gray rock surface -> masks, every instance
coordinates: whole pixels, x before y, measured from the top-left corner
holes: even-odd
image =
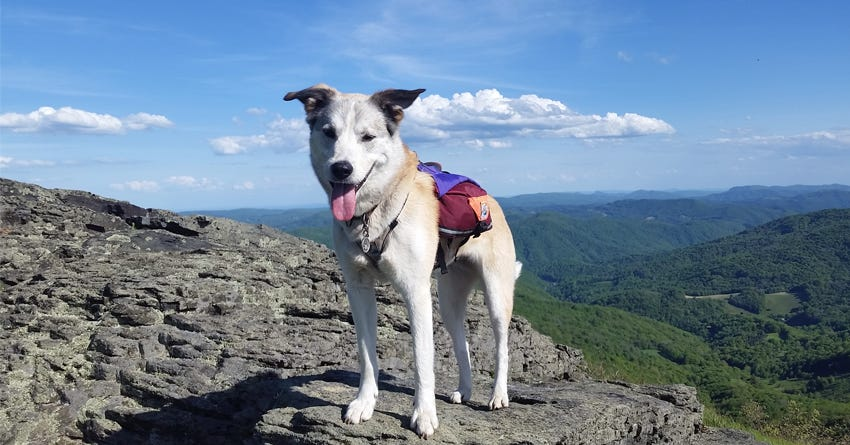
[[[51,190],[0,178],[0,443],[229,444],[321,444],[396,443],[420,441],[407,427],[412,401],[412,353],[404,305],[390,288],[379,289],[379,359],[382,367],[381,392],[374,418],[361,425],[345,425],[340,417],[355,392],[358,380],[354,335],[342,281],[332,252],[322,246],[268,228],[201,216],[184,217],[165,211],[151,210],[77,191]],[[478,443],[644,444],[665,443],[756,443],[740,432],[704,429],[695,390],[685,386],[644,386],[593,381],[586,376],[581,351],[551,342],[518,316],[511,324],[511,407],[492,413],[485,408],[493,362],[493,340],[480,294],[471,301],[468,324],[470,348],[475,374],[475,392],[469,405],[451,405],[447,399],[456,382],[451,344],[435,310],[436,363],[440,428],[430,442],[459,444]]]

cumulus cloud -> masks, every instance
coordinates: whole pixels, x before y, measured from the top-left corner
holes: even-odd
[[[513,138],[574,138],[579,139],[616,138],[675,133],[675,129],[663,120],[633,113],[596,115],[586,115],[575,112],[559,101],[532,95],[523,95],[517,98],[504,97],[497,89],[485,89],[474,93],[466,92],[454,94],[451,98],[433,95],[420,98],[405,111],[404,138],[413,141],[439,141],[451,139],[477,149],[511,147]],[[216,153],[227,155],[245,153],[256,148],[271,148],[289,151],[306,149],[308,128],[302,119],[287,119],[279,117],[270,123],[263,134],[218,137],[209,141]]]
[[[266,125],[266,131],[262,134],[252,135],[223,136],[208,140],[215,153],[226,155],[232,155],[244,153],[257,148],[267,148],[282,151],[295,151],[306,149],[308,129],[306,123],[301,119],[289,119],[278,117]]]
[[[470,147],[477,149],[482,149],[486,147],[493,148],[507,148],[512,146],[511,142],[503,140],[495,139],[483,140],[479,139],[465,140],[465,144]]]
[[[210,143],[216,153],[224,155],[232,155],[246,152],[251,148],[271,146],[270,138],[264,134],[262,135],[238,136],[225,136],[212,139]]]
[[[151,128],[165,128],[173,126],[172,122],[162,115],[156,115],[142,112],[129,115],[122,121],[128,130],[143,130]]]
[[[17,133],[62,133],[95,134],[122,134],[128,131],[135,131],[153,128],[165,128],[173,126],[172,122],[164,116],[151,114],[142,112],[129,115],[122,119],[108,114],[103,114],[67,107],[56,108],[45,106],[26,114],[12,112],[0,114],[0,129],[10,130]]]
[[[192,176],[183,175],[181,176],[171,176],[164,182],[181,187],[193,189],[199,189],[210,190],[219,188],[219,184],[215,181],[207,178],[196,178]]]
[[[154,192],[160,190],[160,186],[158,182],[150,180],[133,180],[120,183],[114,183],[110,185],[111,188],[119,190],[126,190],[142,192]]]
[[[428,96],[416,101],[406,112],[407,136],[424,140],[461,139],[472,145],[504,146],[503,138],[514,137],[539,138],[596,138],[629,137],[656,134],[671,134],[675,132],[674,128],[663,120],[632,113],[619,114],[610,112],[604,115],[587,115],[575,112],[559,101],[533,95],[523,95],[517,98],[504,97],[497,89],[485,89],[474,94],[467,92],[454,94],[451,99],[436,95]]]

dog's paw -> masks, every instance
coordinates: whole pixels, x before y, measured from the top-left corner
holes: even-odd
[[[462,389],[459,389],[453,392],[450,397],[450,401],[455,404],[458,404],[469,401],[471,397],[471,391]]]
[[[358,397],[350,403],[343,418],[346,423],[353,424],[358,424],[370,419],[372,417],[376,401],[374,397],[368,397],[362,398]]]
[[[436,407],[433,405],[427,408],[415,407],[411,419],[411,429],[419,436],[425,440],[434,434],[439,424],[436,411]]]
[[[506,390],[494,390],[490,400],[489,405],[490,410],[495,410],[508,407],[509,405],[509,399]]]

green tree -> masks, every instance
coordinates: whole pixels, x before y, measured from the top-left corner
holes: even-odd
[[[757,314],[761,313],[763,311],[765,304],[765,295],[752,287],[747,287],[739,293],[733,295],[729,298],[728,303],[752,313]]]

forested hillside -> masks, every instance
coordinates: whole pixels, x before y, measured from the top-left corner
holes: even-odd
[[[633,291],[645,293],[698,296],[749,293],[761,300],[751,311],[758,313],[764,305],[765,294],[792,292],[801,304],[785,316],[774,317],[792,326],[821,325],[835,331],[847,331],[850,327],[850,224],[850,209],[834,209],[783,218],[729,237],[663,254],[629,258],[577,268],[574,276],[564,277],[555,287],[557,294],[574,301],[593,302]]]
[[[793,443],[849,443],[850,427],[847,421],[849,404],[842,401],[848,390],[840,384],[847,379],[831,377],[821,380],[832,383],[832,391],[802,393],[803,381],[785,381],[773,378],[755,377],[748,366],[738,367],[729,364],[721,352],[707,341],[689,332],[672,327],[668,324],[612,307],[560,301],[545,292],[535,278],[523,275],[518,282],[515,300],[515,311],[529,320],[537,330],[552,337],[556,342],[572,345],[583,350],[597,377],[634,382],[659,383],[677,382],[697,386],[701,400],[710,410],[771,437],[789,440]]]
[[[765,383],[788,394],[800,395],[807,405],[817,410],[832,427],[847,432],[850,415],[850,209],[835,209],[783,218],[729,237],[661,254],[625,258],[578,267],[550,287],[557,296],[570,301],[615,307],[666,323],[696,335],[708,343],[724,362],[749,374],[754,382]],[[782,311],[775,300],[792,301]],[[766,409],[770,411],[771,402],[765,399]]]
[[[692,221],[677,223],[654,220],[640,220],[617,218],[585,218],[568,216],[561,213],[547,212],[530,215],[524,215],[511,212],[507,217],[513,233],[518,256],[539,276],[547,282],[556,282],[562,279],[565,273],[581,265],[606,261],[628,255],[661,252],[714,239],[731,234],[743,229],[743,225],[734,221]]]

